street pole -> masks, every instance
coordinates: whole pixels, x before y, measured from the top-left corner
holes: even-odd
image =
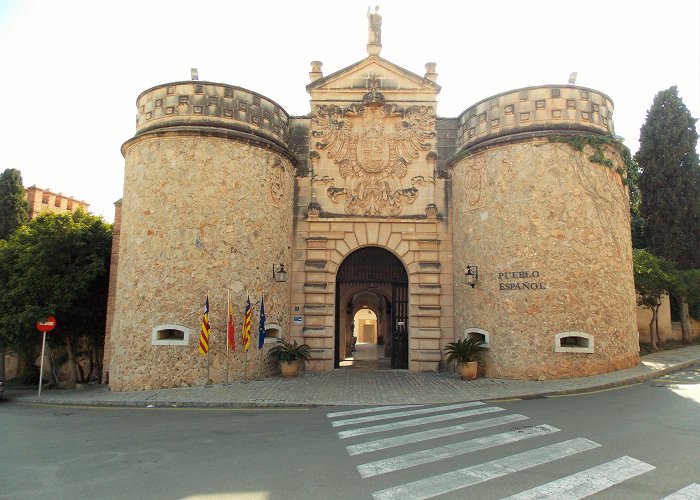
[[[40,398],[42,389],[43,375],[44,360],[45,350],[46,336],[46,332],[43,332],[42,349],[41,357],[40,370],[39,386],[38,391],[38,395]]]

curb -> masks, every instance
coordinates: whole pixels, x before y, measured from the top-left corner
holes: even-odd
[[[6,391],[4,399],[18,404],[31,405],[79,406],[92,407],[112,407],[166,409],[175,408],[217,408],[240,409],[273,408],[307,408],[341,406],[373,406],[392,405],[396,403],[339,403],[251,401],[240,402],[232,401],[177,401],[165,399],[148,399],[158,397],[158,395],[149,395],[146,399],[116,400],[91,400],[90,397],[73,400],[62,397],[33,397],[24,391],[19,391],[19,400],[12,397],[11,391]],[[517,394],[487,397],[479,397],[475,394],[473,398],[455,399],[454,403],[474,401],[498,401],[506,399],[534,399],[558,396],[590,393],[620,387],[628,386],[663,376],[699,364],[700,360],[695,358],[682,361],[677,361],[668,366],[614,381],[597,383],[587,386],[577,388],[524,392]],[[414,403],[418,404],[433,404],[431,403]]]
[[[514,399],[519,399],[566,395],[591,393],[609,389],[633,385],[688,368],[698,363],[698,360],[688,360],[669,367],[664,368],[651,372],[638,375],[625,379],[601,384],[594,386],[554,391],[527,394],[520,396],[514,396]],[[494,400],[500,398],[490,398]],[[486,401],[490,399],[483,399]]]

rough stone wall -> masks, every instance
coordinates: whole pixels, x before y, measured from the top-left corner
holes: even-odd
[[[455,330],[459,337],[473,327],[489,333],[490,348],[485,358],[485,374],[492,377],[521,379],[549,379],[591,375],[633,366],[639,361],[627,189],[618,173],[607,167],[587,160],[593,151],[587,146],[582,153],[563,143],[551,143],[545,138],[486,148],[459,161],[453,169],[455,302]],[[593,336],[594,353],[555,352],[555,335],[562,332],[582,332]],[[474,290],[463,283],[466,265],[478,265],[479,278]],[[620,156],[612,147],[604,152],[618,166],[622,165]]]
[[[211,333],[210,342],[210,379],[214,382],[224,382],[226,367],[226,290],[231,289],[237,345],[229,359],[229,380],[244,378],[244,355],[240,338],[247,289],[253,306],[252,345],[256,345],[260,298],[264,292],[268,324],[278,324],[286,336],[289,326],[289,284],[273,282],[272,264],[290,262],[293,183],[294,170],[289,159],[269,149],[244,143],[233,139],[169,132],[137,137],[124,146],[126,162],[121,235],[110,370],[110,389],[119,391],[206,384],[206,359],[197,352],[205,294],[209,292]],[[181,325],[192,330],[187,345],[151,345],[152,328],[165,324]],[[247,378],[269,375],[275,368],[252,347],[248,353]]]
[[[111,360],[112,340],[111,342],[115,308],[117,273],[119,261],[119,254],[121,226],[122,200],[115,202],[115,212],[114,221],[112,227],[112,243],[110,261],[110,267],[107,308],[105,334],[103,365],[107,380],[109,379],[109,368]]]

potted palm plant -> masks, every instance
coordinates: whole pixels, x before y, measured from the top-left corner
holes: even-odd
[[[278,339],[278,343],[271,348],[268,353],[275,361],[279,362],[282,376],[286,378],[291,378],[296,376],[299,366],[300,359],[307,363],[310,357],[310,347],[306,344],[297,344],[296,340],[290,343],[282,339]]]
[[[459,372],[463,380],[472,380],[476,378],[478,365],[478,359],[480,354],[485,348],[485,343],[481,340],[475,337],[467,337],[448,344],[445,349],[447,355],[446,362],[456,361]]]

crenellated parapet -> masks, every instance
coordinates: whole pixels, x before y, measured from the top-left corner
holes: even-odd
[[[471,148],[521,136],[528,136],[534,133],[563,133],[574,131],[605,135],[614,134],[614,128],[612,119],[613,103],[609,97],[601,92],[587,88],[569,85],[544,85],[518,89],[498,94],[483,100],[465,110],[459,117],[459,125],[457,143],[459,149]]]
[[[264,138],[271,141],[284,148],[288,147],[289,135],[289,114],[275,102],[257,93],[236,86],[202,81],[182,81],[155,86],[141,93],[137,99],[137,113],[136,136],[152,131],[180,127],[209,127],[229,130]]]

